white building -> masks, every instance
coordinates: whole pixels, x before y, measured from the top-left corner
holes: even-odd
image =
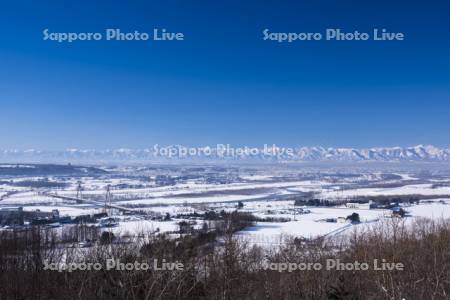
[[[370,209],[373,203],[372,202],[372,201],[367,202],[369,203],[364,203],[350,202],[346,203],[346,207],[348,208],[359,209]]]

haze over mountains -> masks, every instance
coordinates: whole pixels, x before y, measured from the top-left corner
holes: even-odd
[[[59,151],[31,150],[0,150],[0,163],[21,162],[144,162],[184,161],[188,160],[205,162],[224,161],[261,161],[284,162],[330,162],[337,161],[352,162],[365,161],[386,162],[409,161],[450,161],[450,149],[443,149],[428,145],[420,145],[412,147],[385,147],[360,149],[352,148],[297,147],[290,153],[266,154],[261,147],[259,153],[231,153],[219,154],[216,147],[199,147],[194,155],[179,155],[183,146],[165,146],[163,151],[156,152],[154,148],[142,149],[129,149],[93,150],[70,149]],[[172,155],[166,155],[171,151]]]

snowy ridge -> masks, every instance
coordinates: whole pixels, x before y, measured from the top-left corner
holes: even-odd
[[[155,153],[154,149],[128,149],[94,150],[68,149],[60,151],[28,150],[0,150],[0,162],[39,162],[62,161],[89,161],[96,162],[133,161],[137,162],[154,161],[169,161],[180,160],[209,161],[226,160],[239,161],[243,160],[285,162],[343,161],[347,162],[366,161],[392,162],[399,161],[450,161],[450,149],[443,149],[428,145],[419,145],[412,147],[386,147],[359,149],[353,148],[298,147],[293,149],[293,153],[289,154],[270,155],[266,154],[262,151],[256,155],[250,153],[231,156],[221,156],[213,149],[208,155],[202,154],[193,156],[177,157],[170,157]],[[176,150],[178,146],[169,146],[165,149],[172,149]]]

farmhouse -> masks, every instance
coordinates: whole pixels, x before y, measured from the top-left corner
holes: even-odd
[[[372,201],[368,201],[370,202],[366,203],[350,202],[346,203],[346,207],[348,208],[359,209],[369,209],[374,208],[374,205]]]

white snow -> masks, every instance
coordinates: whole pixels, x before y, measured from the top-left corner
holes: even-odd
[[[442,187],[432,188],[432,184],[417,184],[415,185],[408,185],[400,187],[390,188],[366,188],[343,190],[336,191],[334,190],[328,190],[322,191],[321,197],[325,199],[342,198],[348,198],[352,197],[363,196],[402,195],[444,195],[450,195],[450,187]]]

